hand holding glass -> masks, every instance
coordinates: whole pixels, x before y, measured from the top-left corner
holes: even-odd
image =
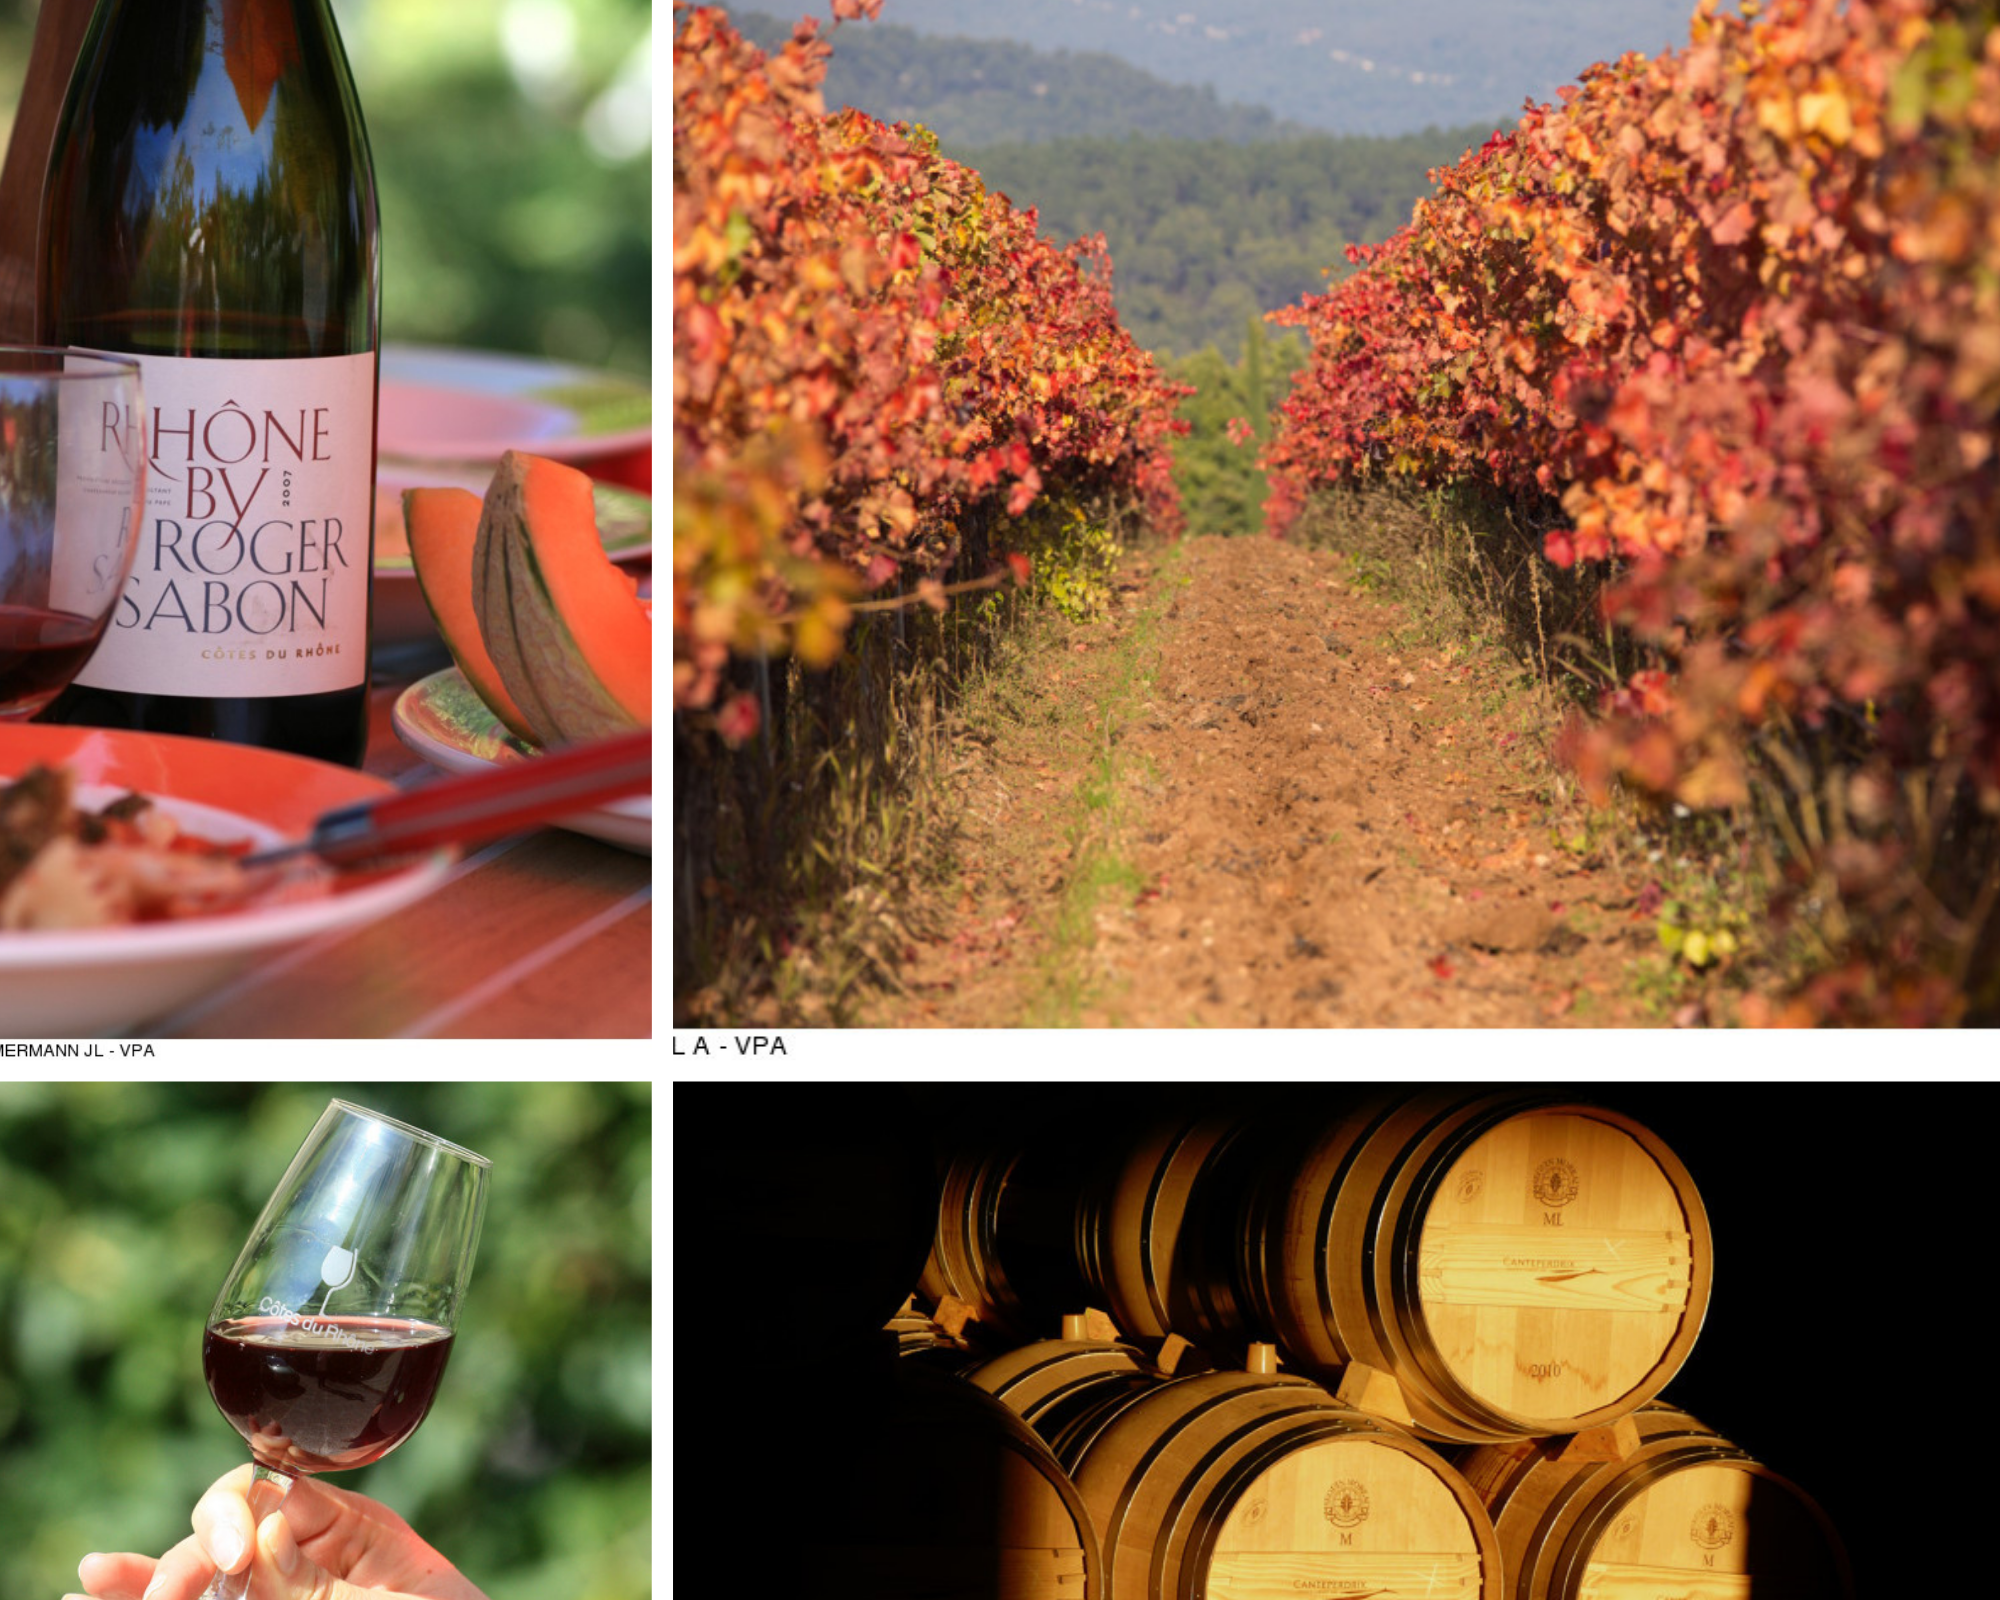
[[[323,1113],[269,1200],[207,1318],[203,1357],[210,1392],[222,1413],[248,1442],[255,1464],[250,1496],[254,1520],[263,1518],[280,1503],[297,1475],[364,1467],[409,1438],[428,1411],[448,1358],[483,1216],[488,1161],[474,1153],[372,1111],[336,1099]],[[247,1574],[219,1575],[208,1597],[241,1600]]]
[[[0,722],[26,720],[45,708],[89,660],[111,621],[133,565],[144,508],[146,417],[138,362],[51,347],[0,346]]]

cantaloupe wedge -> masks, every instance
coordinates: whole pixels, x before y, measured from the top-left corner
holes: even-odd
[[[537,742],[537,735],[503,683],[486,648],[473,601],[473,561],[482,506],[481,497],[461,487],[413,488],[402,492],[403,520],[419,588],[441,635],[459,669],[481,699],[513,734],[526,741]]]
[[[546,458],[510,451],[505,454],[483,501],[472,562],[472,601],[486,648],[501,681],[544,745],[588,739],[651,725],[652,633],[650,614],[627,577],[607,558],[597,532],[591,482],[583,472]]]

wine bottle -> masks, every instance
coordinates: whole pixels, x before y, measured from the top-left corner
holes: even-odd
[[[132,575],[99,650],[41,720],[230,739],[358,766],[366,746],[380,288],[377,201],[365,129],[328,0],[100,0],[82,43],[53,140],[42,203],[36,321],[42,342],[139,357],[150,424],[146,513]]]

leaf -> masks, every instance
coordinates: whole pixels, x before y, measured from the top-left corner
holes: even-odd
[[[1710,235],[1718,245],[1733,246],[1742,242],[1748,235],[1756,215],[1748,201],[1738,201],[1714,227]]]
[[[1818,133],[1830,143],[1839,146],[1847,144],[1853,136],[1852,108],[1845,95],[1836,87],[1830,86],[1822,90],[1801,95],[1798,101],[1798,117],[1801,126],[1809,133]]]
[[[1033,466],[1029,466],[1011,491],[1007,503],[1007,510],[1010,515],[1019,516],[1026,512],[1042,488],[1042,480],[1040,474]]]

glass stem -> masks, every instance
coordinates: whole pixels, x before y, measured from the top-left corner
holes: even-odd
[[[246,1496],[251,1512],[253,1561],[239,1572],[228,1575],[219,1571],[199,1600],[244,1600],[248,1592],[250,1571],[254,1561],[256,1531],[263,1519],[280,1506],[296,1480],[293,1475],[254,1463],[251,1483]]]

